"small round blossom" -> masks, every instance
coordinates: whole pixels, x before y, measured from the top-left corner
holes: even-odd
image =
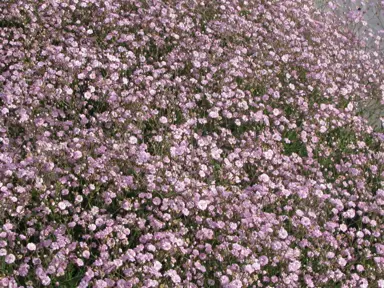
[[[264,255],[259,258],[259,262],[261,266],[266,266],[269,262],[269,260],[267,256]]]
[[[267,150],[264,154],[264,155],[266,159],[271,160],[273,158],[274,152],[273,151],[269,149],[270,150]]]
[[[96,284],[96,287],[105,288],[109,287],[108,286],[108,283],[105,281],[100,279],[98,280],[97,280],[95,284]]]
[[[220,278],[220,281],[222,285],[228,284],[229,282],[230,281],[228,276],[224,275],[223,274]]]
[[[156,260],[154,263],[154,267],[156,271],[160,271],[161,267],[162,269],[162,264],[158,261]]]
[[[166,242],[162,244],[162,249],[166,251],[169,251],[172,247],[171,243],[167,242]]]
[[[82,259],[78,258],[75,260],[75,262],[76,264],[81,267],[84,266],[84,261]]]
[[[282,59],[283,62],[287,63],[289,58],[289,55],[285,54],[286,55],[283,55],[281,59]]]
[[[27,249],[30,251],[35,251],[36,249],[36,245],[33,243],[28,243],[27,245]]]
[[[217,111],[210,111],[212,112],[208,112],[210,113],[208,114],[210,118],[211,118],[215,119],[219,117],[219,115]]]
[[[269,182],[270,178],[267,174],[264,173],[259,176],[259,180],[265,183]]]
[[[9,223],[7,223],[3,225],[3,229],[6,231],[11,231],[13,228],[14,227],[13,224]]]
[[[305,226],[309,226],[311,223],[310,219],[307,217],[303,217],[301,220],[301,224]]]
[[[67,207],[66,203],[61,201],[61,202],[58,203],[58,207],[62,210],[65,210]]]
[[[82,156],[82,152],[80,151],[75,151],[73,154],[73,158],[76,160],[80,159]]]
[[[137,144],[138,141],[136,137],[135,136],[131,136],[129,139],[129,143],[135,145],[133,144]]]
[[[90,224],[89,223],[88,228],[90,231],[95,231],[97,227],[96,226],[95,224]]]
[[[221,149],[213,148],[211,154],[213,159],[217,160],[220,159],[220,154],[221,156],[222,151]]]
[[[286,239],[288,236],[288,232],[283,228],[280,229],[278,234],[281,239]]]
[[[359,264],[359,265],[356,266],[356,270],[359,272],[363,272],[365,270],[364,267],[365,266],[363,266]]]
[[[85,250],[82,252],[82,256],[87,259],[90,257],[90,253],[89,250]]]
[[[161,116],[159,120],[160,122],[160,123],[164,124],[168,123],[168,119],[164,116],[162,116],[162,118]]]
[[[6,254],[5,261],[7,264],[11,264],[15,262],[16,258],[14,254],[8,254],[7,256]]]
[[[340,227],[340,229],[342,232],[346,232],[348,228],[345,224],[341,224]]]
[[[235,288],[239,288],[243,287],[243,286],[242,282],[238,279],[236,279],[229,283],[229,286]]]
[[[347,262],[344,258],[340,257],[339,256],[338,263],[341,267],[344,267],[347,263]]]
[[[209,202],[206,200],[200,200],[199,202],[198,200],[197,207],[201,210],[206,210],[208,206]]]
[[[41,278],[41,283],[44,285],[42,286],[47,286],[51,283],[51,279],[47,276],[45,276]]]
[[[300,262],[296,260],[296,261],[291,262],[289,265],[289,271],[294,272],[300,269],[301,265],[301,263]]]

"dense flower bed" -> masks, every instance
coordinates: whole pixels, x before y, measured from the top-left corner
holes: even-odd
[[[280,1],[104,0],[5,0],[0,3],[0,277],[2,287],[228,287],[384,287],[384,135],[373,130],[358,113],[361,100],[384,96],[384,62],[381,52],[382,36],[362,31],[358,39],[353,30],[340,23],[349,19],[359,24],[358,14],[344,18],[332,13],[332,8],[319,13],[311,0]]]

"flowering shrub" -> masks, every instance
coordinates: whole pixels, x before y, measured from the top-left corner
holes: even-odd
[[[310,0],[280,1],[256,1],[64,0],[45,1],[27,0],[1,2],[0,39],[0,283],[4,287],[280,287],[384,287],[384,171],[383,134],[373,130],[359,114],[360,106],[365,100],[384,96],[384,69],[380,35],[364,30],[357,36],[332,9],[319,11]]]

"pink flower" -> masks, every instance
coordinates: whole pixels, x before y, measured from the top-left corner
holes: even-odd
[[[269,149],[270,150],[268,150],[265,152],[264,153],[265,158],[269,160],[271,160],[273,157],[274,153],[273,151]]]
[[[259,264],[259,260],[257,260],[252,264],[252,268],[256,271],[259,271],[261,267],[260,262]]]
[[[67,207],[66,203],[61,201],[61,202],[58,203],[58,207],[62,210],[65,210]]]
[[[283,228],[280,229],[278,234],[281,239],[286,239],[288,236],[288,232]]]
[[[310,219],[306,217],[302,217],[301,222],[302,225],[305,226],[309,226],[311,223]]]
[[[82,259],[78,258],[75,260],[75,262],[76,264],[81,267],[84,266],[84,261]]]
[[[14,263],[16,259],[15,255],[11,254],[9,254],[5,257],[5,261],[7,264],[11,264]]]
[[[77,203],[81,203],[83,201],[83,197],[81,195],[77,195],[75,199],[75,200]]]
[[[162,116],[163,117],[160,117],[159,121],[161,122],[159,123],[165,124],[169,121],[168,120],[166,117]]]
[[[88,228],[90,231],[95,231],[97,227],[96,226],[95,224],[90,224],[89,223]]]
[[[161,199],[159,197],[155,197],[152,201],[154,205],[158,206],[159,205],[161,204]]]
[[[81,158],[82,156],[82,152],[80,151],[75,151],[73,154],[73,159],[77,160]]]
[[[356,270],[359,272],[363,272],[365,269],[363,268],[365,267],[359,264],[356,266]]]
[[[208,117],[215,119],[219,117],[219,115],[217,111],[210,111],[208,115],[210,116]]]
[[[7,223],[3,225],[3,229],[6,231],[11,231],[13,228],[13,224],[9,223]]]
[[[243,282],[242,284],[241,280],[237,279],[229,283],[229,287],[234,288],[239,288],[243,287]]]
[[[90,252],[88,250],[84,250],[82,253],[82,256],[86,259],[88,259],[90,256]]]
[[[27,245],[27,249],[30,251],[35,251],[36,249],[36,245],[33,243],[28,243]]]
[[[199,202],[198,200],[197,207],[201,210],[206,210],[208,206],[209,202],[210,201],[204,200],[200,200]]]
[[[99,279],[100,280],[97,280],[95,284],[96,284],[96,287],[101,288],[107,288],[108,286],[107,282],[103,280]]]
[[[267,265],[269,262],[269,260],[267,256],[263,255],[264,256],[260,256],[259,261],[260,265],[263,266]]]
[[[344,258],[340,257],[338,259],[338,264],[342,267],[344,267],[347,263],[347,262]]]
[[[284,63],[287,63],[289,58],[289,55],[286,54],[281,57],[283,58],[281,58]]]
[[[138,141],[136,137],[134,136],[130,136],[129,141],[129,143],[133,145],[136,144],[137,144]]]
[[[295,272],[300,269],[301,265],[302,264],[298,261],[296,260],[294,261],[289,264],[289,268],[288,268],[290,272]]]
[[[45,276],[41,278],[41,283],[44,285],[42,286],[47,286],[51,283],[51,279],[49,277],[45,275]]]
[[[339,231],[346,232],[348,228],[345,224],[341,224],[339,229],[341,230]]]
[[[160,271],[162,267],[162,266],[161,262],[160,262],[156,260],[155,262],[154,260],[154,268],[156,271]]]
[[[167,242],[164,242],[162,245],[162,249],[166,251],[169,251],[172,247],[171,243]]]
[[[223,274],[220,278],[220,281],[222,285],[228,284],[229,282],[230,281],[228,276],[224,275]]]
[[[269,182],[270,178],[267,174],[264,173],[260,175],[258,179],[262,182],[266,183]]]
[[[181,278],[176,271],[176,270],[171,269],[166,272],[166,275],[170,276],[173,283],[177,284],[181,283]]]
[[[216,160],[219,160],[220,158],[221,152],[222,154],[222,149],[215,148],[214,147],[211,151],[212,158]]]

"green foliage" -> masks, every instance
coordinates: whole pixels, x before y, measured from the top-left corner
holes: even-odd
[[[298,134],[295,130],[289,130],[291,131],[287,131],[283,134],[283,138],[285,138],[289,139],[290,143],[285,143],[287,142],[283,141],[284,153],[286,155],[292,155],[292,153],[296,153],[297,154],[301,157],[307,157],[308,155],[305,143],[302,142]]]

